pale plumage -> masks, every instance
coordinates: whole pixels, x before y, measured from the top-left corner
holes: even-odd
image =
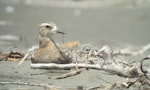
[[[70,63],[71,61],[71,59],[65,54],[61,51],[60,50],[56,44],[55,43],[53,39],[52,40],[52,36],[54,33],[58,33],[65,34],[62,32],[58,31],[56,25],[54,23],[50,22],[48,23],[42,23],[39,27],[39,48],[35,50],[34,57],[33,55],[32,62],[35,63],[60,63],[58,64]]]

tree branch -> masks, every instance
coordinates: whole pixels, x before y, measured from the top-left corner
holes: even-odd
[[[80,68],[95,69],[99,70],[103,70],[112,74],[117,75],[124,77],[130,77],[128,78],[136,77],[144,75],[141,71],[140,68],[140,63],[138,63],[134,65],[130,66],[123,63],[118,63],[116,64],[115,62],[111,62],[112,63],[95,64],[97,65],[87,64],[73,64],[75,63],[67,64],[56,64],[52,63],[46,64],[39,64],[41,63],[35,64],[31,64],[31,68],[36,69],[70,69],[78,67]]]

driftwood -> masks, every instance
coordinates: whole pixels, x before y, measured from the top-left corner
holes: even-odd
[[[73,62],[69,64],[63,64],[49,63],[45,64],[43,63],[31,64],[31,68],[36,69],[77,69],[69,72],[60,76],[53,76],[48,78],[51,79],[61,79],[75,75],[79,74],[80,73],[86,69],[91,69],[102,70],[114,75],[116,75],[127,78],[133,78],[137,77],[138,78],[134,81],[119,83],[112,83],[114,84],[109,83],[106,85],[98,85],[94,87],[87,87],[86,90],[110,90],[114,89],[113,90],[119,89],[118,90],[122,89],[126,89],[133,88],[139,86],[143,88],[142,90],[149,90],[150,88],[150,80],[147,75],[148,71],[143,68],[144,64],[142,63],[147,61],[146,60],[150,59],[150,57],[147,57],[142,60],[139,62],[131,63],[133,64],[123,61],[125,60],[118,60],[120,59],[114,56],[118,55],[122,55],[124,56],[129,55],[134,56],[144,54],[144,52],[145,52],[150,49],[150,45],[147,45],[136,51],[132,51],[123,49],[119,51],[114,52],[113,50],[106,45],[100,49],[93,49],[92,47],[88,46],[84,46],[82,50],[75,49],[77,50],[75,51],[73,50],[69,53],[73,60],[72,59]],[[33,86],[42,87],[46,90],[60,90],[60,87],[55,86],[50,84],[43,84],[31,83],[21,82],[15,81],[17,82],[0,82],[0,85],[12,84],[23,85]],[[30,54],[31,53],[27,53],[22,60],[18,65],[19,66]],[[78,88],[82,90],[83,86],[79,87]]]
[[[31,64],[31,68],[38,69],[70,69],[78,67],[81,68],[95,69],[99,70],[103,70],[112,74],[117,75],[124,77],[128,77],[133,78],[131,77],[136,77],[144,75],[144,74],[140,69],[140,63],[139,63],[136,65],[131,66],[118,64],[113,63],[103,64],[99,65],[101,64],[94,65],[88,64],[72,64],[74,63],[70,64],[56,64],[52,63],[50,64]]]
[[[58,64],[52,63],[44,64],[40,63],[34,64],[32,62],[31,67],[31,68],[38,69],[72,69],[77,67],[82,68],[92,69],[103,70],[111,74],[118,75],[123,77],[127,77],[130,78],[142,76],[146,74],[147,72],[142,69],[142,63],[143,59],[141,62],[137,62],[130,64],[122,60],[118,60],[118,58],[114,57],[114,53],[113,53],[112,49],[110,49],[107,45],[98,50],[93,49],[92,50],[90,46],[85,46],[82,51],[78,52],[75,52],[78,54],[73,54],[76,60],[75,61],[74,59],[75,63],[65,64]],[[134,55],[140,54],[145,52],[146,51],[150,48],[150,45],[148,45],[144,47],[135,54]]]

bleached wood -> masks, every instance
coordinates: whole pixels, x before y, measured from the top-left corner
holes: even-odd
[[[105,63],[93,65],[91,64],[73,64],[75,63],[67,64],[57,64],[53,63],[45,64],[40,63],[36,64],[31,64],[31,68],[36,69],[70,69],[78,67],[79,68],[85,68],[92,69],[103,70],[107,72],[112,74],[117,75],[124,77],[131,77],[129,78],[136,77],[144,75],[143,74],[140,69],[140,65],[142,64],[138,63],[136,64],[129,66],[131,65],[127,65],[123,63],[113,63],[115,62],[107,63],[105,61]]]

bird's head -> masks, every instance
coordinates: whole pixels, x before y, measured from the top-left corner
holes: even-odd
[[[66,34],[63,32],[61,32],[57,30],[57,27],[55,23],[51,22],[47,23],[42,23],[39,27],[39,34],[42,36],[46,37],[50,37],[55,33]]]

